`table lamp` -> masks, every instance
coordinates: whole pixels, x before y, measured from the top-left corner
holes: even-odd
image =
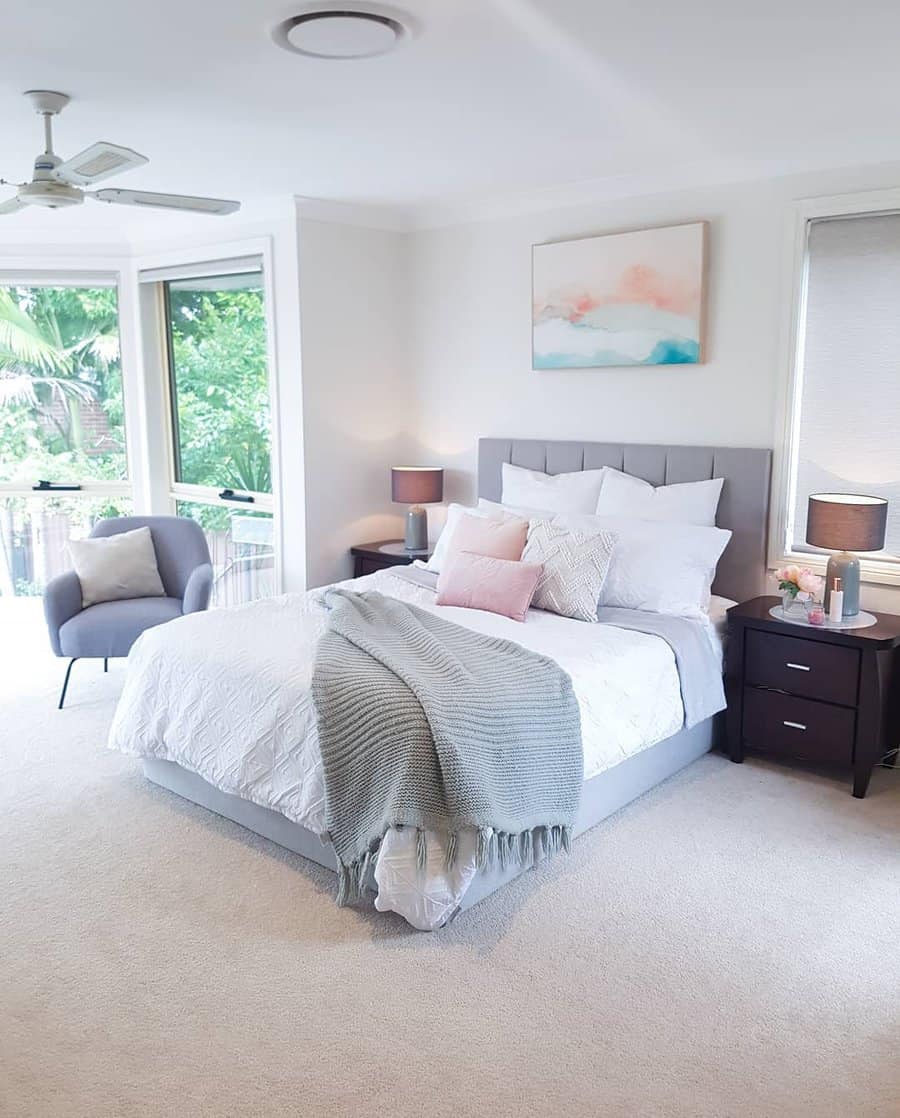
[[[428,543],[427,512],[423,505],[430,503],[439,503],[443,497],[443,469],[439,467],[412,467],[403,466],[391,468],[392,501],[412,505],[407,512],[404,545],[408,552],[427,552]]]
[[[829,557],[826,574],[825,607],[828,611],[831,592],[835,585],[835,578],[840,579],[839,587],[843,592],[843,617],[856,616],[859,612],[860,561],[852,552],[867,552],[879,550],[884,547],[888,501],[882,498],[855,494],[822,493],[809,496],[806,541],[814,546],[840,552]]]

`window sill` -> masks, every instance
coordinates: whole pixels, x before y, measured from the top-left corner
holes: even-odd
[[[900,560],[882,560],[860,557],[860,576],[862,584],[889,586],[900,586]],[[799,551],[789,551],[779,556],[771,556],[769,566],[770,574],[778,567],[788,564],[794,564],[806,566],[816,574],[825,575],[829,556],[818,553],[813,554]]]

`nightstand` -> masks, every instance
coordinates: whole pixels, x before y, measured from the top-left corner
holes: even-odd
[[[853,774],[853,796],[864,798],[873,768],[887,755],[893,766],[900,737],[900,617],[877,613],[877,624],[868,628],[843,631],[799,626],[772,617],[768,610],[780,600],[762,596],[728,610],[729,629],[726,650],[726,674],[728,750],[732,762],[742,762],[747,750],[777,758],[845,768]]]
[[[431,549],[420,551],[407,551],[402,540],[388,540],[355,546],[350,550],[354,560],[354,579],[389,567],[407,565],[418,559],[427,560],[432,553]]]

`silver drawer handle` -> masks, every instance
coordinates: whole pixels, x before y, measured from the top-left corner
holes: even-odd
[[[803,731],[807,730],[807,726],[803,724],[797,722],[785,720],[782,724],[786,727],[793,728]]]
[[[786,666],[791,669],[809,672],[812,669],[808,666],[804,665],[790,662],[786,662]]]

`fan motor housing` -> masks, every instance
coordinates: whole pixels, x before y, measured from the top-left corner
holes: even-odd
[[[75,187],[63,183],[43,181],[36,181],[19,187],[17,195],[20,201],[28,204],[56,208],[80,204],[84,197],[83,191]]]

